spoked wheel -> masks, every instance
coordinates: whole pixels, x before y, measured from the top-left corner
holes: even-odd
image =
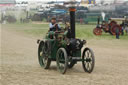
[[[112,27],[110,31],[112,35],[116,35],[116,31],[118,30],[120,35],[121,33],[121,28],[122,30],[121,26],[117,25],[116,25]]]
[[[98,35],[102,35],[102,31],[101,28],[95,28],[93,31],[94,34],[98,36]]]
[[[117,24],[117,22],[115,21],[111,21],[109,24],[109,25],[111,28]]]
[[[95,60],[93,51],[89,48],[85,48],[82,55],[82,63],[84,71],[90,73],[92,72],[95,64]]]
[[[68,68],[73,68],[73,66],[78,62],[74,60],[73,60],[69,62],[68,63]]]
[[[51,63],[51,59],[47,58],[49,57],[45,55],[45,50],[44,52],[45,46],[43,41],[41,41],[38,48],[38,58],[40,66],[44,68],[44,69],[48,69]]]
[[[66,71],[68,66],[68,62],[67,53],[65,49],[64,48],[60,48],[59,50],[58,48],[56,59],[57,64],[57,68],[60,72],[60,73],[64,74]]]

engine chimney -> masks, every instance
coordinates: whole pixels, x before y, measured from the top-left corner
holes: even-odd
[[[76,11],[75,7],[70,7],[69,12],[70,10],[70,20],[71,32],[71,38],[75,38],[75,11]]]

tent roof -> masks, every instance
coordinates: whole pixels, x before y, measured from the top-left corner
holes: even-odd
[[[17,2],[14,0],[0,0],[0,4],[15,4]]]

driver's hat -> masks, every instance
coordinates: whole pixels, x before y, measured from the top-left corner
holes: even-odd
[[[51,20],[56,20],[56,18],[54,17],[52,17]]]

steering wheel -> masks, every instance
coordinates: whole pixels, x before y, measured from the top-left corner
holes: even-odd
[[[55,34],[61,33],[61,31],[55,31]]]

